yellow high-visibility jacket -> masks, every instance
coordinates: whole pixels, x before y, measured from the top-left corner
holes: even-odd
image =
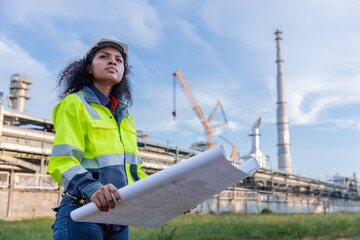
[[[132,116],[128,112],[128,106],[120,102],[115,109],[114,114],[106,107],[101,104],[96,96],[89,87],[84,87],[81,91],[67,96],[53,109],[53,120],[55,131],[55,138],[51,157],[49,161],[48,170],[50,174],[59,184],[63,186],[65,191],[76,197],[89,200],[92,194],[102,186],[111,183],[118,189],[133,182],[146,177],[146,175],[141,169],[142,163],[137,146],[136,132]]]

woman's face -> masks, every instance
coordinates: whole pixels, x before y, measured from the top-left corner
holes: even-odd
[[[89,73],[93,75],[94,82],[101,85],[113,86],[121,81],[124,73],[124,60],[121,54],[117,49],[110,47],[106,47],[97,51],[94,56],[91,64],[89,67]]]

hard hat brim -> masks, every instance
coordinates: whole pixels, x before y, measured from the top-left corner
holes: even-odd
[[[85,55],[84,58],[87,62],[90,62],[95,53],[96,52],[100,49],[107,47],[111,47],[116,49],[123,55],[126,65],[128,62],[128,48],[127,44],[121,42],[117,40],[109,39],[101,39],[93,45],[88,51]]]

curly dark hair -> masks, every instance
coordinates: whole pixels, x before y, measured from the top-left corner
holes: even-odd
[[[62,99],[69,94],[80,91],[84,86],[91,86],[93,83],[93,77],[88,71],[88,64],[89,64],[86,60],[82,59],[80,60],[74,60],[67,66],[64,69],[59,75],[58,82],[58,87],[61,89],[59,94],[59,98]],[[128,77],[130,73],[131,67],[126,64],[124,70],[123,78],[119,83],[113,86],[111,93],[112,96],[118,100],[126,101],[129,105],[132,105],[132,93],[131,88],[130,81]]]

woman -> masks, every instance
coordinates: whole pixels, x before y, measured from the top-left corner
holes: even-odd
[[[101,39],[86,53],[83,59],[70,63],[61,74],[58,82],[59,86],[65,86],[60,96],[63,100],[54,108],[53,119],[55,134],[54,144],[48,168],[49,172],[54,179],[64,187],[63,198],[57,211],[56,220],[52,227],[54,231],[54,239],[129,239],[129,230],[127,226],[78,222],[74,222],[69,215],[71,211],[89,202],[94,202],[100,211],[107,211],[115,207],[115,200],[121,203],[121,197],[117,189],[147,176],[141,169],[142,164],[137,147],[136,133],[132,116],[128,112],[128,106],[132,104],[132,98],[128,76],[130,72],[128,64],[128,52],[127,45],[115,39]]]

